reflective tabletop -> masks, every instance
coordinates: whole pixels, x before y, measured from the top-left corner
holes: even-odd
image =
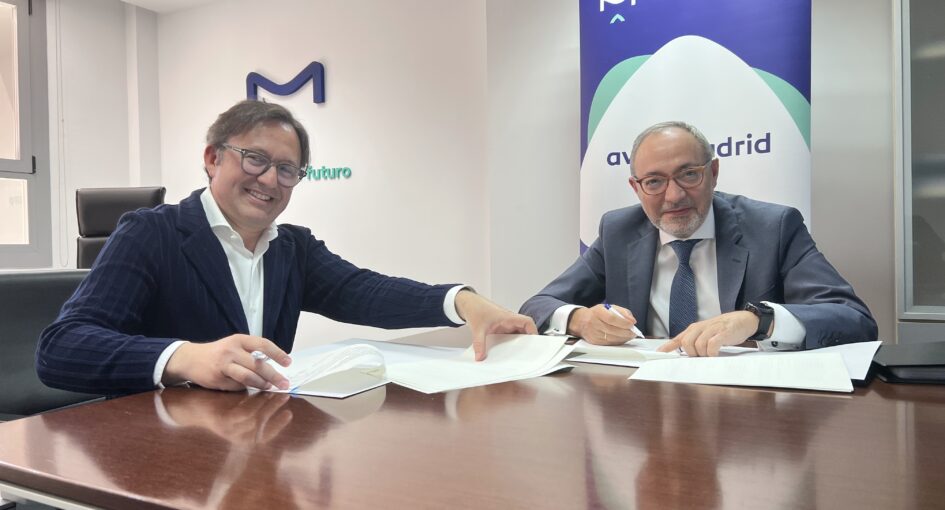
[[[945,491],[945,387],[874,383],[850,395],[627,381],[633,369],[582,364],[570,372],[523,381],[429,395],[390,385],[340,400],[267,393],[232,393],[176,388],[115,399],[0,424],[0,481],[87,505],[115,508],[663,508],[928,508],[944,505]],[[456,342],[457,332],[427,333],[422,343]]]

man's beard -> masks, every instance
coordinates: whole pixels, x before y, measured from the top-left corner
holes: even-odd
[[[657,228],[678,238],[688,238],[701,226],[705,219],[705,215],[699,212],[690,198],[685,200],[671,204],[664,202],[662,209],[654,224]],[[691,208],[690,214],[683,218],[678,217],[664,221],[662,212],[681,208]]]

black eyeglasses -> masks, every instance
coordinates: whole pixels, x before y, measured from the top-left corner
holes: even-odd
[[[223,147],[237,152],[241,154],[241,168],[246,174],[258,177],[267,172],[270,167],[275,167],[276,169],[278,183],[284,187],[291,188],[298,184],[306,176],[306,170],[290,163],[284,162],[275,163],[266,155],[250,150],[229,145],[224,143]]]
[[[708,165],[714,160],[712,159],[701,165],[685,167],[681,169],[671,177],[681,188],[690,189],[699,186],[703,181],[705,172]],[[670,178],[663,176],[649,176],[641,179],[630,177],[640,185],[640,189],[647,195],[658,195],[664,193],[668,187]]]

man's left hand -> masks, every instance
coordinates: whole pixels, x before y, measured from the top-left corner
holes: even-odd
[[[514,313],[497,305],[475,293],[468,290],[462,290],[456,295],[455,305],[458,313],[467,323],[472,331],[474,352],[477,362],[486,358],[486,336],[490,334],[538,334],[536,325],[530,317]]]
[[[658,350],[662,352],[669,352],[681,348],[689,357],[702,356],[717,356],[723,346],[737,345],[743,343],[757,331],[759,319],[749,311],[733,311],[710,319],[690,324],[683,332],[679,333],[676,337],[660,346]]]

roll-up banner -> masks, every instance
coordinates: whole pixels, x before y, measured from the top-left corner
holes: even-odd
[[[720,161],[718,190],[797,207],[810,224],[810,90],[811,0],[579,0],[580,9],[582,150],[580,205],[580,233],[582,250],[596,238],[601,215],[606,211],[639,203],[628,182],[630,175],[629,157],[634,137],[649,125],[668,120],[682,120],[695,126],[706,135]]]

